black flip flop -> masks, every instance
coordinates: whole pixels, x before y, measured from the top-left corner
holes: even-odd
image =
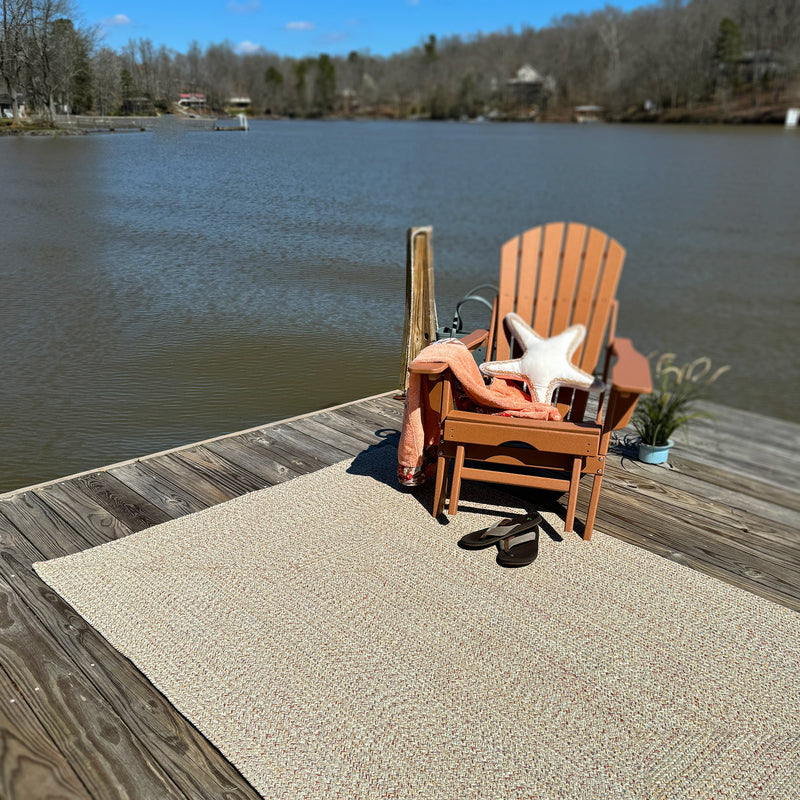
[[[542,523],[542,518],[537,511],[529,515],[519,516],[501,520],[491,527],[475,531],[464,536],[459,542],[460,546],[467,549],[481,549],[492,545],[504,539],[525,533],[535,528]]]
[[[497,563],[502,566],[509,567],[519,567],[526,566],[535,561],[538,555],[539,539],[539,532],[538,527],[533,530],[519,536],[516,544],[513,539],[503,542],[497,557]]]

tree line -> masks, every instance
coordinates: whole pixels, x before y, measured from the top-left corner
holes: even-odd
[[[91,83],[91,62],[93,34],[75,27],[70,18],[71,8],[67,0],[0,0],[0,74],[15,122],[19,121],[19,101],[24,97],[27,104],[42,111],[52,120],[60,105],[68,102],[88,107],[92,104]]]
[[[20,92],[31,106],[52,116],[61,108],[76,113],[154,113],[172,111],[181,92],[204,96],[209,113],[223,113],[234,97],[248,97],[250,114],[307,117],[366,115],[444,119],[483,116],[506,118],[565,118],[577,105],[598,105],[612,118],[680,118],[712,107],[720,118],[800,102],[800,0],[665,0],[626,13],[610,5],[597,12],[561,16],[546,27],[442,38],[432,34],[410,49],[386,58],[355,50],[346,56],[320,55],[296,59],[264,51],[239,55],[229,41],[204,47],[192,42],[184,54],[156,46],[148,39],[132,40],[118,52],[101,45],[92,31],[79,28],[70,19],[68,0],[1,0],[3,15],[0,74],[12,99]],[[517,73],[525,64],[533,68],[525,73]]]

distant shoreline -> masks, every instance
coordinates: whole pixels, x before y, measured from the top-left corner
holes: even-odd
[[[639,124],[662,125],[759,125],[784,126],[789,103],[752,108],[741,108],[726,114],[720,106],[673,109],[662,112],[635,111],[617,115],[609,115],[597,121],[583,124]],[[433,122],[452,122],[490,124],[502,123],[523,124],[580,124],[566,114],[546,114],[536,118],[494,118],[434,119],[426,116],[402,117],[387,109],[382,109],[362,114],[340,114],[302,117],[298,116],[248,115],[248,120],[271,121],[392,121]],[[96,131],[73,128],[55,127],[27,123],[20,127],[14,127],[9,124],[0,125],[0,136],[82,136]],[[218,119],[227,119],[221,115]]]
[[[61,128],[41,127],[26,126],[17,128],[9,126],[2,126],[0,129],[0,136],[12,137],[27,136],[41,136],[48,137],[65,136],[86,135],[86,131]]]

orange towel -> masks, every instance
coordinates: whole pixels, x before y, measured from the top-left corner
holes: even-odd
[[[487,413],[559,421],[562,417],[554,406],[533,401],[518,382],[496,378],[487,385],[471,353],[463,343],[453,338],[432,344],[423,349],[412,363],[412,367],[434,362],[445,362],[472,402]],[[421,473],[426,465],[426,452],[438,444],[439,426],[438,414],[430,407],[422,391],[422,377],[412,371],[409,377],[401,435],[398,450],[398,477],[405,485],[414,485],[423,481]]]

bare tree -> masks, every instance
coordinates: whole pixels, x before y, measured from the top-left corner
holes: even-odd
[[[44,108],[52,125],[57,111],[65,112],[69,86],[79,67],[79,57],[81,50],[81,36],[70,19],[71,8],[68,0],[35,0],[31,3],[32,13],[29,20],[25,45],[26,64],[29,71],[28,85],[35,102]]]
[[[272,64],[266,70],[264,76],[264,80],[267,87],[267,101],[269,113],[280,113],[283,107],[284,81],[284,75],[276,65]]]
[[[2,41],[0,41],[0,75],[4,82],[11,101],[14,125],[20,125],[20,111],[17,97],[22,84],[23,71],[25,63],[25,29],[30,19],[31,5],[28,0],[2,0]]]
[[[619,98],[622,76],[624,29],[624,15],[622,11],[608,5],[604,10],[598,12],[592,16],[592,22],[596,25],[599,36],[607,52],[606,83],[606,95],[613,100]]]
[[[110,48],[105,47],[97,52],[92,61],[92,79],[95,95],[95,106],[101,115],[109,115],[118,111],[122,101],[121,90],[121,60],[119,55]]]

